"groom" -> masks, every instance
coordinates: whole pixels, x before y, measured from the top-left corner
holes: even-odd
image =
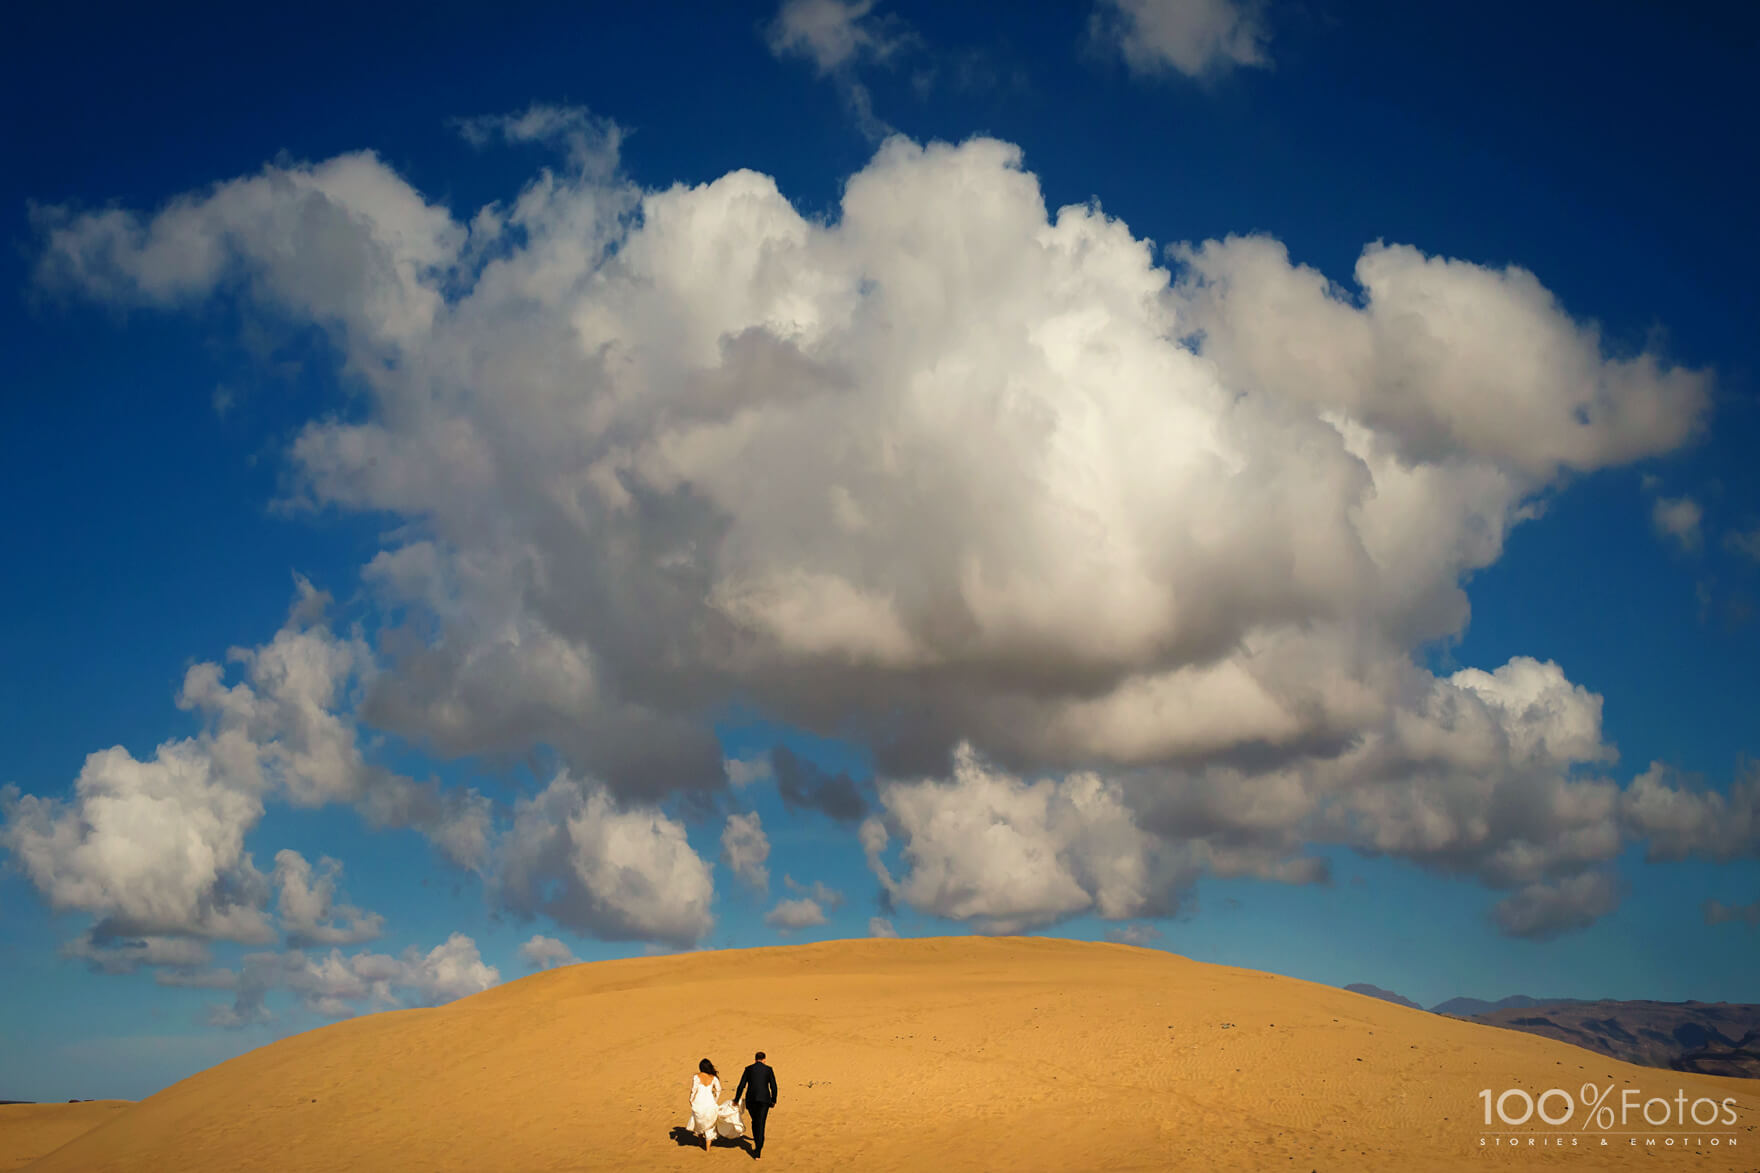
[[[773,1070],[764,1062],[765,1052],[757,1051],[753,1062],[743,1072],[734,1097],[736,1106],[744,1097],[746,1109],[751,1119],[751,1134],[754,1144],[754,1158],[761,1157],[765,1136],[765,1124],[768,1111],[777,1102],[777,1086]]]

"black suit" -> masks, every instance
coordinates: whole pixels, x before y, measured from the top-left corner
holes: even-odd
[[[743,1072],[734,1097],[736,1104],[744,1097],[745,1107],[751,1118],[751,1129],[755,1154],[760,1154],[764,1145],[766,1115],[777,1100],[777,1085],[773,1070],[762,1061],[752,1063]]]

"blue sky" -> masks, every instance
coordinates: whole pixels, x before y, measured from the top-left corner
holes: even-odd
[[[1633,5],[1477,6],[1469,19],[1408,6],[1086,2],[1039,9],[823,1],[788,5],[321,8],[274,25],[235,10],[24,16],[2,70],[12,109],[0,182],[7,418],[0,453],[13,549],[0,584],[0,784],[1,1098],[140,1097],[222,1058],[341,1014],[441,1000],[554,960],[866,936],[1021,931],[1108,938],[1335,984],[1367,980],[1430,1004],[1461,993],[1760,1000],[1760,779],[1751,763],[1760,558],[1752,155],[1754,17]]]

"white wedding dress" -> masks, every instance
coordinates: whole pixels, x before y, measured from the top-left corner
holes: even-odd
[[[720,1104],[721,1085],[717,1076],[708,1085],[692,1075],[689,1105],[691,1114],[689,1128],[692,1133],[701,1136],[715,1135],[731,1139],[743,1135],[743,1125],[737,1108],[732,1103]]]

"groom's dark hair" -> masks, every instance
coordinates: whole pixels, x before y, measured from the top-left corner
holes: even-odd
[[[765,1059],[765,1052],[761,1051],[757,1051],[755,1057],[756,1060],[761,1061]]]

